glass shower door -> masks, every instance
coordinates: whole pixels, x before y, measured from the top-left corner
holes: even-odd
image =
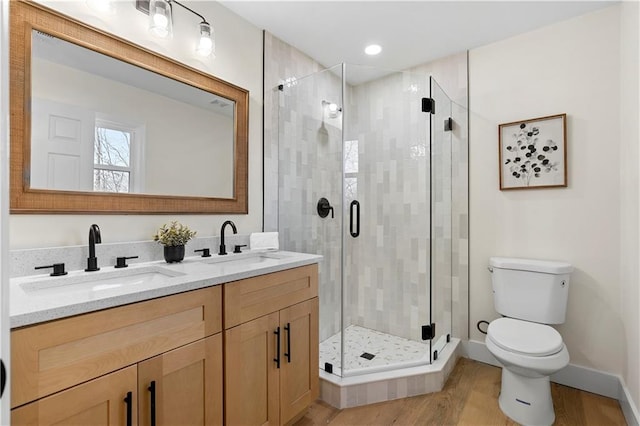
[[[430,77],[430,95],[434,105],[434,111],[430,116],[431,123],[430,130],[431,160],[431,245],[431,308],[432,322],[435,326],[433,334],[431,353],[432,361],[436,360],[439,354],[450,339],[452,327],[452,226],[451,222],[452,180],[451,176],[452,162],[452,134],[455,125],[452,121],[452,102],[433,77]]]
[[[346,65],[344,120],[344,249],[343,376],[347,376],[429,363],[430,341],[422,341],[422,326],[430,322],[429,282],[430,232],[429,213],[430,209],[429,136],[429,114],[422,111],[422,98],[429,95],[428,75],[399,72],[372,79],[360,78],[372,70],[367,67]]]

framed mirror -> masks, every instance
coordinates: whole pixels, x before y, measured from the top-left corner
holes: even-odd
[[[11,137],[10,208],[12,213],[75,213],[126,214],[183,213],[188,214],[247,213],[248,117],[248,91],[29,2],[10,1],[10,59]]]

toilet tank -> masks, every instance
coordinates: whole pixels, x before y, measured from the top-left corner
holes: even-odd
[[[569,263],[552,261],[497,257],[490,257],[489,262],[489,268],[492,273],[492,281],[494,301],[494,306],[497,312],[508,317],[546,324],[560,324],[565,322],[570,277],[573,267]]]

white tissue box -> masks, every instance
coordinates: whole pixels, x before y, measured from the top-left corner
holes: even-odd
[[[260,249],[279,250],[279,239],[278,232],[263,232],[261,233],[254,233],[250,234],[250,246],[249,248],[253,250]]]

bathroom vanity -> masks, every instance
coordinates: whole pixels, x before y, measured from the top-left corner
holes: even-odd
[[[200,258],[188,258],[180,264],[169,265],[158,262],[134,265],[125,273],[106,268],[96,274],[77,270],[64,277],[25,277],[12,280],[12,355],[12,424],[190,424],[286,424],[296,420],[318,396],[318,332],[317,263],[321,256],[284,252],[232,255],[205,261]]]

